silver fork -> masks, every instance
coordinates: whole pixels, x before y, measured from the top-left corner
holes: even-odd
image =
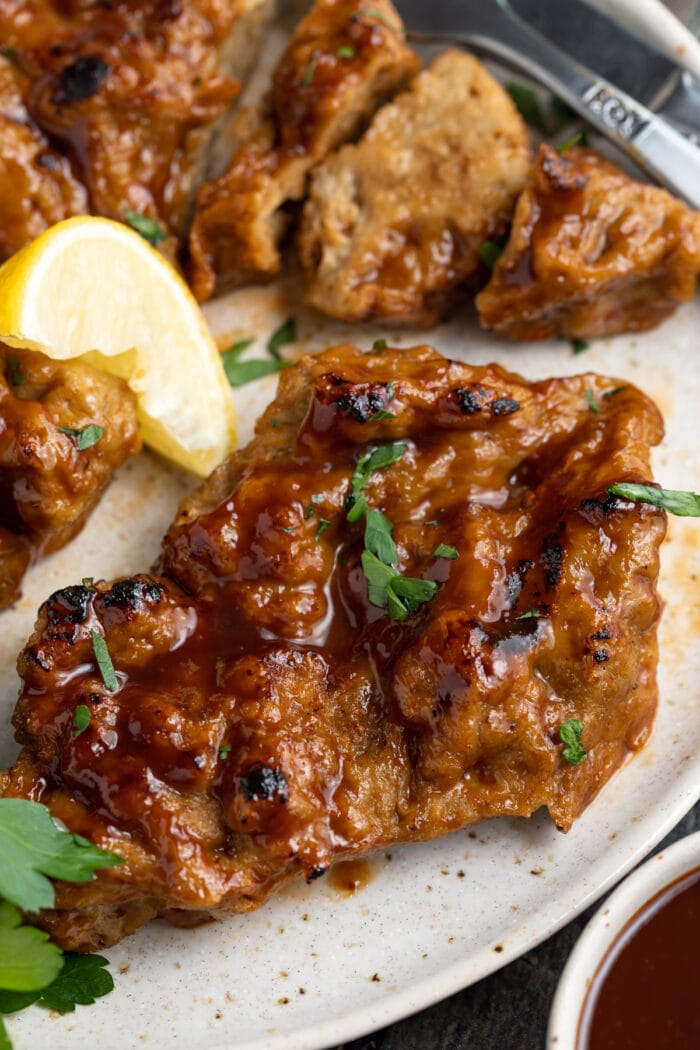
[[[593,127],[612,141],[649,175],[686,200],[695,208],[700,208],[700,149],[672,127],[668,122],[638,102],[634,98],[577,61],[530,26],[507,0],[394,0],[410,34],[429,39],[440,39],[468,45],[475,50],[518,70],[546,86],[589,122]],[[562,0],[542,0],[546,4],[561,4]]]

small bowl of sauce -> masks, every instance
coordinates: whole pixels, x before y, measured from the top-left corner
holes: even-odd
[[[691,1050],[700,1046],[700,832],[679,841],[635,870],[604,903],[582,934],[562,974],[550,1015],[547,1050]]]

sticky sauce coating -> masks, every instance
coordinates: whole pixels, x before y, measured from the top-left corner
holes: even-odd
[[[608,953],[595,976],[584,1007],[577,1042],[577,1050],[689,1050],[700,1046],[700,1002],[698,998],[698,944],[700,940],[700,867],[667,887],[645,904],[627,924]]]

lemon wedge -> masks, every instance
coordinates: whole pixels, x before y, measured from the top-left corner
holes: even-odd
[[[173,267],[138,234],[119,222],[94,217],[79,217],[56,224],[0,267],[0,340],[13,347],[38,349],[57,361],[81,357],[97,367],[124,378],[136,395],[144,442],[178,465],[199,476],[206,476],[235,445],[235,423],[231,392],[217,349],[198,304]]]

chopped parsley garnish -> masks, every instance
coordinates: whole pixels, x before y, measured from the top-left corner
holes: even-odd
[[[433,553],[434,557],[451,560],[455,560],[459,558],[459,553],[454,546],[440,543]]]
[[[346,499],[347,519],[352,522],[359,521],[366,509],[366,503],[362,491],[367,484],[371,475],[375,470],[384,469],[401,459],[408,447],[408,441],[398,441],[375,447],[363,455],[357,462],[350,480],[350,492]]]
[[[386,565],[396,565],[398,561],[398,553],[393,537],[393,524],[380,511],[373,509],[367,509],[365,513],[365,532],[364,536],[365,548]]]
[[[386,338],[377,338],[373,343],[372,350],[379,350],[386,349],[388,344]]]
[[[247,337],[233,343],[227,350],[223,351],[223,355],[228,355],[229,360],[237,360],[249,347],[253,345],[255,341],[255,337]]]
[[[386,409],[381,409],[376,412],[370,417],[369,422],[373,422],[378,421],[385,419],[393,419],[397,418],[396,414]]]
[[[623,385],[604,392],[602,395],[603,398],[611,398],[617,395],[627,389],[627,386]]]
[[[73,736],[76,737],[82,734],[88,727],[91,721],[91,713],[89,707],[83,704],[76,706],[74,711],[72,725],[73,723]]]
[[[581,763],[585,760],[587,753],[581,743],[581,735],[585,725],[580,721],[573,719],[559,726],[558,733],[562,743],[566,745],[563,750],[563,757],[570,765],[577,765]]]
[[[525,620],[536,618],[540,618],[542,615],[542,613],[535,609],[531,609],[526,612],[516,617],[516,621]]]
[[[356,49],[351,45],[345,45],[337,48],[336,54],[338,57],[345,58],[349,59],[355,57],[356,53]]]
[[[59,431],[66,434],[74,439],[76,447],[80,452],[86,450],[97,444],[101,439],[105,432],[105,428],[95,424],[90,424],[83,428],[59,427]]]
[[[629,483],[617,483],[608,487],[608,492],[613,495],[636,502],[645,502],[663,509],[672,514],[677,516],[700,517],[700,494],[689,491],[669,490],[648,485]]]
[[[167,234],[161,225],[154,218],[148,217],[129,209],[124,212],[124,219],[127,224],[152,246],[156,246],[160,243],[167,239]]]
[[[309,503],[305,509],[304,515],[304,519],[307,520],[314,516],[314,507],[312,503]]]
[[[310,59],[302,79],[302,86],[308,86],[311,84],[320,53],[319,48],[315,48],[312,52]]]
[[[433,527],[438,527],[443,523],[439,520],[431,520],[425,522],[426,526]]]
[[[288,526],[286,527],[282,527],[282,531],[283,531],[288,534],[292,534],[294,531],[294,527],[292,526]]]
[[[228,358],[228,351],[222,355],[222,361],[227,378],[232,387],[237,388],[271,374],[277,373],[290,366],[291,362],[278,359],[267,360],[263,359],[254,359],[240,362],[233,358]]]
[[[277,360],[281,360],[279,351],[282,346],[296,343],[298,338],[296,322],[294,318],[288,318],[270,337],[267,344],[267,349],[271,356]]]
[[[486,240],[479,246],[478,251],[479,257],[489,270],[492,270],[497,260],[503,251],[503,247],[495,242],[490,240]]]
[[[329,527],[330,527],[331,523],[328,519],[320,519],[316,530],[315,537],[318,540]]]
[[[14,49],[3,44],[0,48],[0,55],[10,62],[14,62],[16,57],[16,53]]]
[[[596,400],[594,393],[589,389],[584,389],[584,395],[588,403],[590,410],[596,414],[600,414],[601,410],[600,406]]]
[[[95,630],[91,630],[91,636],[92,646],[96,661],[103,681],[105,686],[110,692],[114,692],[119,688],[119,684],[114,669],[110,654],[105,639],[99,634]]]
[[[17,358],[10,357],[8,360],[8,366],[10,385],[16,387],[23,385],[25,381],[25,377],[22,371],[20,363]]]
[[[580,130],[563,143],[557,147],[557,151],[562,154],[577,145],[588,145],[587,138],[583,130]]]
[[[94,585],[94,577],[83,577],[81,581],[82,586],[87,590],[92,593],[96,593],[97,589]]]
[[[220,759],[226,760],[232,749],[232,745],[228,744],[220,745],[218,752]]]
[[[391,618],[398,621],[402,621],[417,611],[420,606],[433,598],[439,589],[439,585],[432,581],[402,576],[393,566],[384,564],[370,551],[365,549],[361,558],[363,570],[368,584],[368,596],[371,603],[378,607],[387,609]]]
[[[505,86],[520,114],[528,125],[534,127],[545,134],[547,129],[539,98],[533,89],[525,85],[512,81]]]
[[[550,112],[553,125],[551,129],[552,133],[556,134],[568,125],[579,119],[579,115],[564,101],[557,96],[553,96],[550,102]]]
[[[575,338],[571,340],[571,344],[573,352],[576,355],[580,354],[588,350],[590,346],[589,342],[585,340]]]

